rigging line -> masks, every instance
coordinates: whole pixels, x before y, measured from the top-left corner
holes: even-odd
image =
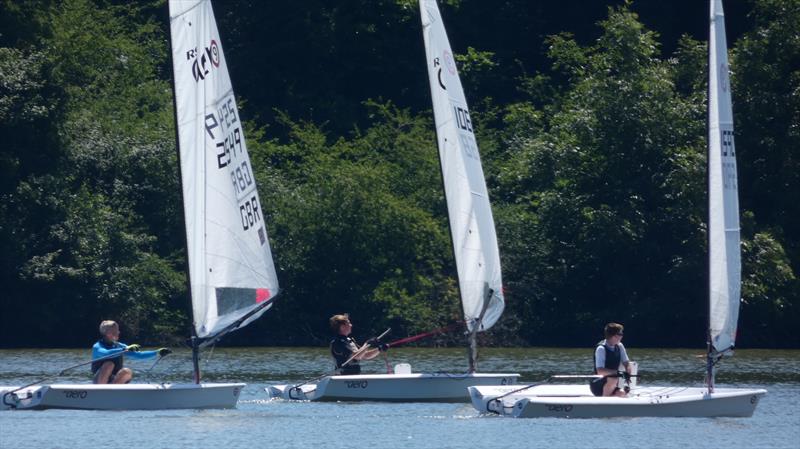
[[[413,342],[432,336],[443,333],[449,332],[460,326],[464,324],[462,320],[444,327],[443,327],[430,331],[422,333],[412,336],[396,340],[387,344],[388,347],[395,347],[404,344]]]
[[[392,374],[394,373],[391,365],[389,361],[387,353],[384,351],[382,354],[387,372],[387,374]]]
[[[205,361],[205,365],[209,363],[211,358],[213,355],[216,345],[216,340],[214,340],[211,344],[211,348],[208,352],[208,355]]]
[[[489,406],[489,403],[499,401],[503,398],[516,393],[538,386],[546,384],[553,380],[553,379],[564,378],[564,376],[555,375],[549,377],[543,381],[538,382],[530,384],[503,394],[493,399],[487,403],[487,411]],[[623,377],[617,374],[603,376],[601,375],[579,375],[571,376],[574,378],[581,378],[592,379],[614,377]],[[629,377],[639,377],[638,375],[634,376],[632,375]]]
[[[497,397],[491,401],[498,401],[503,398],[516,393],[538,386],[548,383],[555,377],[552,376],[542,381],[530,384],[508,392]],[[597,375],[587,375],[586,378],[599,378],[605,376]]]
[[[490,408],[491,404],[497,403],[502,406],[502,399],[508,396],[534,387],[543,385],[548,383],[554,379],[559,378],[556,376],[550,376],[549,378],[539,382],[530,384],[503,394],[494,398],[486,403],[487,412],[498,413]],[[597,378],[622,377],[617,374],[604,376],[600,375],[577,375],[573,378]]]
[[[152,370],[166,355],[164,356],[159,356],[157,359],[148,369],[143,372],[143,376],[147,382],[148,383],[152,383],[151,381],[150,374]]]

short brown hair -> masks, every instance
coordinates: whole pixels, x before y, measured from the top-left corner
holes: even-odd
[[[613,336],[623,334],[624,326],[621,324],[612,322],[605,325],[604,332],[605,338],[609,338]]]
[[[341,325],[349,321],[349,314],[346,313],[342,314],[338,314],[333,316],[329,319],[330,327],[333,332],[338,332]]]

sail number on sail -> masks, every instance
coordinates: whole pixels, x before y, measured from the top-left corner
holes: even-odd
[[[461,148],[466,156],[474,160],[479,162],[479,155],[476,141],[474,136],[471,118],[467,109],[458,105],[451,99],[451,103],[456,123]]]
[[[734,134],[732,128],[721,125],[721,133],[720,140],[721,144],[723,175],[723,185],[725,189],[737,190],[738,188],[737,184],[736,163],[735,157]]]
[[[207,114],[204,121],[207,134],[212,139],[217,150],[216,158],[218,170],[228,169],[238,202],[242,228],[246,231],[262,221],[258,197],[256,192],[254,179],[244,144],[243,135],[237,115],[233,93],[231,93],[218,102],[215,113]]]

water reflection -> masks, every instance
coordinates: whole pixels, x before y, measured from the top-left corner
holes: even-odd
[[[326,348],[218,348],[204,353],[201,364],[204,380],[210,382],[242,381],[252,383],[297,382],[325,373],[332,369],[332,362]],[[538,381],[554,374],[585,374],[591,372],[593,350],[568,348],[483,348],[479,362],[479,372],[518,372],[524,381]],[[800,350],[739,350],[733,357],[722,359],[717,380],[718,384],[752,385],[781,383],[800,384]],[[694,384],[702,382],[705,364],[701,349],[642,349],[630,348],[629,353],[638,363],[642,383]],[[0,350],[0,384],[26,383],[58,373],[60,369],[89,360],[90,350]],[[465,372],[467,368],[465,350],[458,348],[401,348],[388,351],[389,364],[410,363],[415,372]],[[125,361],[136,371],[136,380],[140,382],[188,382],[191,378],[191,355],[189,350],[178,350],[173,354],[154,365],[149,361]],[[88,367],[80,367],[59,378],[58,382],[90,382]],[[363,364],[365,372],[385,372],[384,360],[378,359]]]
[[[266,400],[265,386],[271,383],[296,382],[319,375],[332,367],[326,348],[219,348],[205,354],[202,366],[206,382],[241,381],[248,383],[235,410],[186,410],[109,412],[64,410],[0,412],[0,448],[86,448],[109,442],[105,434],[129,447],[287,447],[323,447],[327,449],[361,447],[407,447],[436,449],[504,446],[531,448],[553,448],[598,446],[588,435],[615,435],[611,445],[716,449],[720,447],[796,447],[800,437],[797,406],[800,396],[800,351],[745,350],[724,361],[717,383],[741,387],[763,387],[769,391],[751,419],[663,418],[584,420],[513,420],[479,415],[469,404],[431,403],[315,403]],[[550,348],[482,349],[480,371],[518,371],[529,382],[560,373],[587,373],[591,368],[592,348],[576,349]],[[0,350],[0,385],[28,383],[59,372],[62,368],[89,360],[90,350]],[[631,349],[629,354],[640,363],[643,383],[698,385],[703,381],[701,350]],[[466,366],[465,349],[406,349],[390,350],[391,363],[408,362],[417,371],[465,372]],[[188,382],[191,378],[190,351],[180,350],[154,366],[150,361],[128,361],[137,373],[137,380],[150,379],[167,382]],[[58,378],[58,382],[90,382],[87,366]],[[365,371],[380,372],[385,369],[382,359],[365,363]]]

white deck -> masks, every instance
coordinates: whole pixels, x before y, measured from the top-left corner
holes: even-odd
[[[522,387],[490,386],[469,387],[473,407],[483,413],[495,413],[503,416],[524,418],[543,417],[588,418],[617,417],[748,417],[752,415],[759,400],[767,391],[762,389],[717,388],[715,392],[709,395],[706,388],[692,387],[651,386],[635,388],[625,398],[615,397],[597,397],[592,394],[588,385],[557,385],[543,384],[504,397],[498,401],[493,399]]]
[[[407,374],[374,374],[325,377],[315,384],[306,384],[298,388],[293,385],[276,385],[265,388],[271,398],[291,400],[332,401],[376,401],[399,402],[469,402],[468,387],[479,385],[510,385],[516,383],[520,374],[502,373],[483,373],[461,374],[439,373],[411,373]]]
[[[31,387],[15,392],[13,396],[5,394],[18,387],[0,387],[0,397],[5,399],[0,409],[5,410],[9,409],[9,403],[13,404],[13,409],[73,409],[96,410],[146,410],[181,409],[235,408],[239,395],[246,384],[240,383],[222,384],[124,384],[120,385],[106,384],[101,385],[91,384],[56,384]]]

